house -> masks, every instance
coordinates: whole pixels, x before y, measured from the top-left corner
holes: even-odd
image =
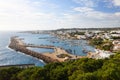
[[[111,43],[113,43],[113,45],[120,44],[120,40],[115,40]]]
[[[117,51],[120,50],[120,44],[116,44],[118,45],[114,45],[113,50]]]
[[[120,40],[115,40],[112,42],[114,46],[113,49],[113,50],[117,51],[115,50],[120,50]]]

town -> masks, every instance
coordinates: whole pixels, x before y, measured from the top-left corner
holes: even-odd
[[[87,52],[87,57],[89,58],[93,58],[98,59],[107,58],[111,55],[114,55],[114,53],[120,51],[120,28],[113,28],[115,29],[109,28],[90,28],[86,29],[75,28],[71,29],[62,29],[47,31],[29,31],[30,33],[35,34],[39,34],[43,33],[50,34],[59,38],[60,39],[64,40],[68,39],[79,40],[84,39],[82,40],[87,40],[89,44],[95,47],[95,52]],[[79,46],[79,43],[78,44]]]

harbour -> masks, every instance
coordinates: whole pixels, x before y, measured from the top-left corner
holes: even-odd
[[[37,66],[41,66],[45,65],[45,62],[43,62],[44,60],[42,62],[42,59],[37,59],[39,58],[34,57],[24,54],[24,52],[20,52],[16,50],[16,51],[6,48],[10,43],[10,38],[14,36],[19,38],[23,43],[22,44],[24,43],[27,48],[31,48],[30,50],[39,53],[37,54],[41,54],[43,55],[44,53],[45,57],[47,55],[49,57],[54,57],[55,60],[57,58],[60,62],[65,60],[66,59],[68,58],[60,58],[56,57],[56,55],[59,56],[63,53],[62,52],[63,52],[75,57],[72,58],[75,59],[77,55],[77,58],[85,57],[87,54],[82,51],[82,46],[85,45],[87,46],[85,40],[62,40],[50,34],[42,34],[44,33],[39,34],[23,33],[16,32],[14,33],[7,38],[5,47],[1,48],[1,54],[5,55],[6,54],[2,54],[7,51],[7,54],[11,55],[11,53],[14,57],[15,58],[11,58],[10,57],[11,61],[8,57],[6,60],[4,58],[1,58],[1,60],[1,64],[4,65],[9,65],[7,64],[11,65],[19,63],[17,64],[24,64],[22,63],[29,64],[33,63]],[[55,52],[55,50],[58,50],[59,52]],[[18,57],[22,58],[23,59],[19,59]],[[61,53],[60,54],[58,54],[60,52],[61,50]],[[2,62],[2,61],[6,61],[6,62]],[[79,43],[79,44],[76,43],[80,42]],[[9,51],[6,50],[11,50]],[[16,60],[13,59],[18,59]],[[10,34],[9,32],[8,34]],[[91,46],[90,48],[92,48]],[[2,55],[1,57],[3,57]],[[23,57],[20,57],[21,56]],[[78,57],[79,56],[81,57]],[[2,59],[3,59],[5,60],[3,60]],[[8,61],[7,60],[9,60],[9,61]]]

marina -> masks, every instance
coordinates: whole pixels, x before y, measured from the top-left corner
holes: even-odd
[[[60,62],[66,61],[66,58],[69,60],[72,59],[78,59],[84,57],[82,56],[77,56],[77,57],[74,55],[70,54],[63,49],[58,47],[50,46],[36,45],[31,44],[33,45],[27,45],[22,42],[21,39],[20,39],[17,37],[11,37],[11,41],[9,45],[9,47],[15,50],[15,51],[19,51],[24,53],[28,55],[30,55],[39,59],[41,59],[47,63]],[[25,47],[32,47],[36,48],[34,47],[41,48],[54,49],[54,52],[52,53],[48,53],[50,52],[46,53],[41,53],[30,50]],[[67,54],[65,55],[67,56],[63,58],[57,57],[59,56],[56,56],[61,54]],[[69,56],[71,57],[68,57]]]
[[[78,58],[85,57],[87,55],[84,51],[83,53],[83,46],[89,46],[86,49],[94,51],[94,48],[88,45],[86,41],[84,40],[68,40],[70,39],[63,40],[50,34],[42,34],[44,33],[38,34],[25,33],[11,32],[13,33],[9,32],[8,33],[4,32],[5,35],[6,33],[6,39],[4,39],[4,40],[0,42],[1,44],[0,53],[1,51],[0,55],[2,55],[0,61],[0,65],[6,65],[21,64],[21,63],[28,64],[34,63],[37,66],[42,66],[46,64],[42,61],[42,60],[35,57],[29,56],[21,52],[20,52],[17,50],[13,51],[15,50],[13,50],[5,47],[8,46],[10,43],[10,38],[14,36],[19,38],[23,43],[19,43],[22,45],[25,44],[26,48],[27,48],[32,51],[37,52],[39,54],[44,54],[46,56],[50,57],[54,57],[55,60],[56,58],[60,61],[64,61],[66,59],[64,58],[59,58],[55,56],[58,55],[62,54],[63,51],[64,52],[72,56],[74,56],[73,59],[75,59],[77,55]],[[62,51],[61,52],[57,52],[57,55],[55,51],[56,49],[56,47],[58,51]],[[9,56],[10,58],[7,59],[5,58],[6,56],[7,58],[9,54],[13,56]],[[4,57],[3,58],[3,54],[5,56],[5,57]],[[18,60],[13,60],[16,59]],[[78,57],[79,56],[81,57]]]

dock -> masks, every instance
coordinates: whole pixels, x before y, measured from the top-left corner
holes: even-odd
[[[30,44],[26,44],[23,46],[27,47],[40,48],[52,49],[56,48],[54,46],[46,45],[38,45]]]

